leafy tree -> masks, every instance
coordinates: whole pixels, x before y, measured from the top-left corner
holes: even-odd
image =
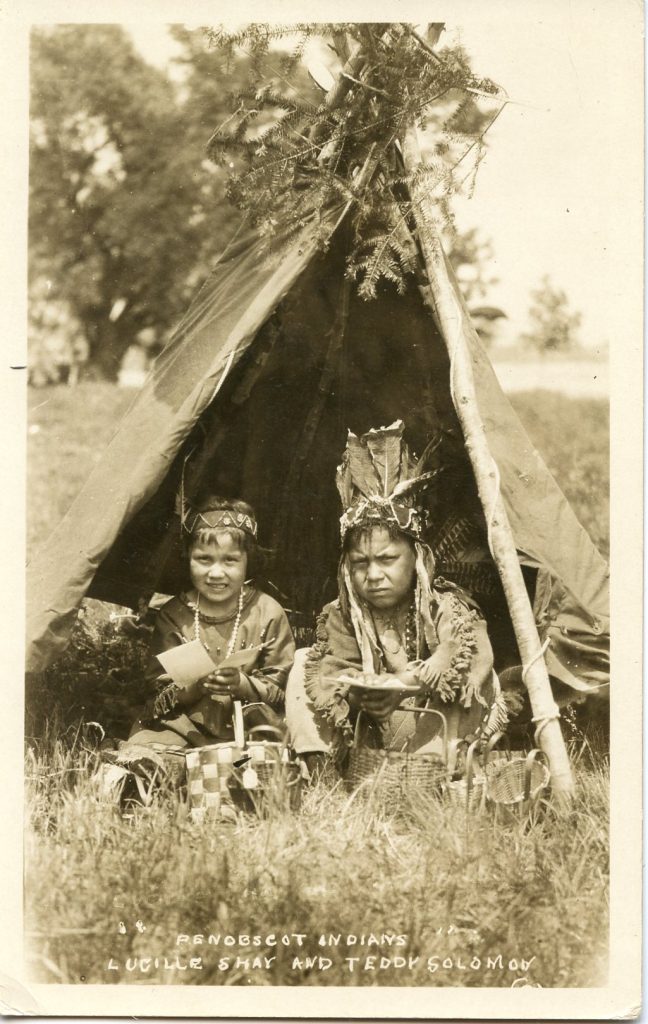
[[[138,54],[125,30],[115,25],[66,25],[34,30],[32,40],[30,217],[30,288],[36,294],[47,280],[49,299],[66,304],[73,320],[81,324],[89,346],[89,361],[105,376],[114,378],[124,352],[142,330],[154,328],[159,338],[180,316],[199,277],[205,273],[208,253],[218,252],[233,217],[218,199],[218,185],[204,163],[205,136],[200,140],[200,123],[187,127],[185,106],[178,101],[175,87],[163,72],[148,65]],[[212,106],[219,107],[216,94]]]
[[[452,238],[448,254],[458,278],[465,298],[468,304],[484,298],[492,286],[498,283],[498,278],[491,273],[491,268],[494,258],[492,240],[481,238],[476,227],[461,233],[457,232]]]
[[[521,339],[524,343],[542,353],[564,352],[579,347],[578,331],[583,316],[578,312],[571,312],[565,291],[553,286],[548,275],[545,275],[537,289],[531,292],[532,304],[529,311],[530,329]]]

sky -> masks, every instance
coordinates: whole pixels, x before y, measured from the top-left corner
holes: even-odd
[[[454,202],[459,229],[478,228],[483,238],[492,240],[495,261],[491,271],[499,280],[484,300],[501,307],[510,318],[505,335],[513,336],[526,328],[530,294],[545,274],[568,295],[571,308],[582,313],[581,341],[594,349],[611,345],[626,331],[624,300],[641,256],[643,111],[642,106],[642,8],[632,0],[525,0],[523,4],[502,0],[489,0],[489,4],[455,0],[440,44],[461,42],[470,54],[474,69],[504,86],[511,100],[489,133],[488,155],[480,167],[473,197]],[[174,49],[162,22],[128,25],[142,54],[153,63],[165,64]],[[435,2],[425,7],[429,18],[435,17]]]

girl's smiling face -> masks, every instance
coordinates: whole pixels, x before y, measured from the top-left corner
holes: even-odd
[[[191,581],[197,592],[203,607],[213,606],[215,611],[223,613],[235,607],[238,601],[240,591],[246,578],[247,566],[247,555],[229,531],[222,530],[212,539],[206,542],[197,541],[191,548],[189,559],[189,568]]]
[[[378,610],[390,610],[410,599],[414,584],[416,557],[413,546],[405,536],[391,537],[388,530],[378,525],[360,535],[350,548],[348,555],[351,578],[355,591],[362,600]]]

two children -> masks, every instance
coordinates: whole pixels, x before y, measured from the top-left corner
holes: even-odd
[[[505,725],[506,716],[485,623],[471,597],[452,584],[435,577],[433,554],[423,539],[425,514],[415,501],[416,491],[432,474],[420,474],[403,440],[401,421],[358,438],[351,432],[337,481],[345,512],[341,520],[342,549],[338,599],[321,612],[314,647],[296,654],[287,617],[277,602],[247,581],[254,570],[257,526],[253,510],[245,502],[212,499],[184,517],[191,587],[161,607],[153,634],[149,675],[153,692],[145,712],[133,728],[130,741],[139,745],[197,746],[232,739],[232,701],[254,704],[259,721],[279,722],[283,707],[287,679],[286,721],[292,745],[299,755],[325,757],[348,748],[359,713],[367,721],[366,743],[389,748],[443,752],[437,716],[415,716],[406,710],[426,705],[444,712],[449,738],[485,736]],[[216,669],[183,689],[162,672],[155,655],[197,638],[206,645]],[[235,652],[262,644],[257,663],[248,671],[220,665]]]

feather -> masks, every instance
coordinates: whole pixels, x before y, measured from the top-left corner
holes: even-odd
[[[442,439],[442,435],[436,435],[431,438],[417,462],[414,475],[420,476],[426,462],[429,458],[437,449],[441,443]]]
[[[174,508],[174,512],[179,516],[181,523],[181,527],[185,526],[190,510],[186,495],[186,488],[185,479],[188,463],[196,449],[195,445],[185,456],[182,464],[180,482],[178,490],[175,497]]]
[[[378,493],[385,497],[389,496],[398,482],[401,472],[402,442],[403,425],[402,421],[398,421],[389,427],[370,431],[362,439],[366,445],[377,476],[380,482],[380,489]]]
[[[441,469],[435,469],[420,476],[405,480],[397,485],[391,494],[392,499],[399,496],[429,481],[438,475]]]
[[[353,496],[353,486],[348,454],[345,449],[341,464],[337,467],[336,478],[336,485],[341,499],[343,510],[349,508],[352,502]]]
[[[355,434],[349,431],[347,443],[347,452],[349,464],[349,470],[353,486],[364,496],[368,497],[379,493],[379,483],[367,448]]]
[[[401,460],[400,475],[400,479],[404,480],[408,480],[416,477],[418,474],[417,466],[406,445],[403,445]]]

